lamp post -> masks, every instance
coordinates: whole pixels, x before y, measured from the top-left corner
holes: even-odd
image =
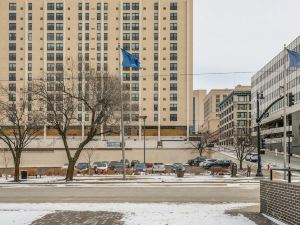
[[[256,111],[257,109],[257,115],[256,119],[257,127],[257,143],[258,159],[258,164],[256,176],[258,177],[262,177],[263,175],[261,169],[261,153],[260,148],[261,144],[260,135],[260,123],[259,119],[260,117],[259,112],[260,100],[264,98],[262,93],[257,92],[257,97],[256,102],[257,106]]]
[[[143,131],[144,135],[143,133],[144,137],[144,163],[146,163],[146,147],[145,132],[145,125],[147,117],[148,116],[141,116],[138,118],[143,119],[144,124]]]

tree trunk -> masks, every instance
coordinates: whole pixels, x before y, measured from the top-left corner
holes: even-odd
[[[243,159],[240,159],[239,162],[240,166],[240,170],[243,170]]]
[[[20,158],[16,158],[14,162],[15,167],[14,180],[15,182],[19,182],[20,180]]]
[[[73,180],[74,170],[75,164],[76,162],[72,159],[73,160],[69,160],[69,161],[66,177],[66,181],[71,181]]]

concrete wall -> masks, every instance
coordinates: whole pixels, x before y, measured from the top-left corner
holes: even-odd
[[[65,150],[42,150],[40,151],[27,151],[23,152],[21,163],[21,167],[61,167],[63,164],[68,162],[67,159]],[[156,162],[173,163],[177,162],[186,163],[190,159],[197,157],[199,154],[196,150],[192,149],[146,149],[146,162]],[[91,160],[92,162],[101,161],[119,161],[122,157],[122,150],[106,150],[96,149],[98,150],[93,150]],[[134,160],[139,160],[143,162],[144,153],[143,149],[135,149],[133,150],[126,150],[126,157],[129,161]],[[83,151],[80,158],[77,162],[87,162],[89,153],[87,151]],[[6,151],[6,157],[9,163],[9,167],[13,167],[13,161],[10,153]],[[0,150],[0,168],[4,168],[4,154]]]
[[[285,223],[292,225],[300,225],[300,183],[294,183],[288,184],[290,183],[271,181],[267,181],[261,180],[260,187],[260,192],[261,212]]]

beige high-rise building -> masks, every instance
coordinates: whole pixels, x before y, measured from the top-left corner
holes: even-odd
[[[194,90],[193,93],[193,123],[194,133],[199,133],[204,122],[204,99],[206,95],[207,91],[205,90]]]
[[[15,101],[20,97],[18,93],[23,90],[31,89],[33,80],[46,79],[48,91],[55,90],[58,81],[68,82],[64,77],[63,71],[67,69],[72,62],[86,61],[92,67],[99,71],[106,71],[110,74],[120,74],[119,67],[119,45],[129,52],[138,55],[143,69],[139,71],[134,70],[122,69],[123,82],[130,92],[130,110],[124,113],[126,136],[140,136],[142,132],[142,122],[139,118],[140,115],[147,115],[146,126],[148,136],[188,136],[192,127],[193,65],[193,0],[46,0],[0,0],[0,28],[2,36],[0,43],[0,79],[3,86],[8,87],[11,92],[8,101]],[[88,114],[78,113],[84,123],[89,121]]]
[[[204,100],[204,124],[203,124],[201,132],[207,132],[211,134],[217,131],[219,128],[220,113],[218,108],[220,103],[231,93],[232,89],[212,89],[206,96]]]

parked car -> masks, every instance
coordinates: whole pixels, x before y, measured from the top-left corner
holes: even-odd
[[[252,154],[249,161],[252,162],[257,162],[258,160],[258,154],[256,153],[257,154]]]
[[[68,169],[68,165],[70,164],[66,163],[60,168],[63,169]]]
[[[204,168],[205,167],[207,163],[212,162],[218,161],[215,159],[207,159],[199,163],[199,166]]]
[[[140,163],[139,160],[132,160],[130,165],[132,166],[130,167],[134,167],[135,165]]]
[[[133,168],[133,172],[146,172],[147,170],[146,164],[142,163],[136,163]]]
[[[120,163],[119,161],[111,161],[108,166],[109,169],[113,170],[115,165],[117,164],[121,164]]]
[[[185,168],[183,164],[179,163],[174,163],[172,166],[172,171],[175,172],[178,170],[186,171],[185,170]]]
[[[128,169],[130,167],[129,162],[129,160],[125,159],[125,165]],[[123,159],[121,159],[120,162],[121,163],[123,164]]]
[[[76,167],[76,169],[78,173],[82,173],[88,171],[89,167],[89,164],[87,163],[78,163]]]
[[[118,162],[113,165],[113,170],[116,172],[123,172],[123,163],[122,162]]]
[[[165,165],[166,164],[157,162],[153,164],[152,171],[154,173],[158,172],[163,173],[165,173],[166,170]]]
[[[100,163],[99,165],[98,163],[95,169],[95,173],[99,174],[106,173],[107,173],[108,169],[108,164],[104,163]]]
[[[92,168],[96,171],[97,166],[101,164],[101,162],[94,162],[92,166]]]
[[[188,161],[188,164],[191,166],[199,166],[199,163],[206,160],[208,158],[205,156],[200,156],[202,157],[197,157],[194,159]]]
[[[250,159],[252,155],[252,153],[250,153],[246,155],[245,159],[246,161],[250,161]]]
[[[230,160],[218,160],[214,161],[208,161],[204,167],[203,165],[203,168],[208,169],[209,169],[214,166],[218,167],[222,167],[227,168],[230,166],[231,162]]]

